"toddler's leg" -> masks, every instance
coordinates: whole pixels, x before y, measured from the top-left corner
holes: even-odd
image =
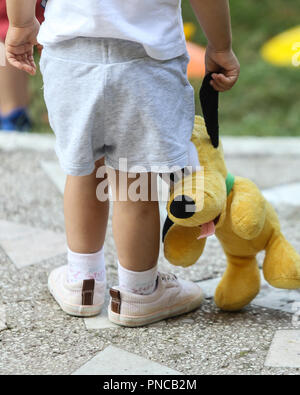
[[[142,177],[128,178],[124,172],[121,176],[127,178],[127,186],[125,192],[119,182],[120,172],[116,172],[116,184],[111,183],[115,197],[113,217],[113,231],[119,259],[119,283],[121,288],[139,294],[147,294],[152,293],[155,288],[157,276],[157,262],[159,253],[160,235],[160,227],[159,208],[157,198],[156,181],[156,175],[144,174]],[[140,193],[144,195],[144,200],[132,201],[132,197],[129,192],[131,187],[138,179],[141,181]],[[121,201],[120,196],[127,197],[127,201]],[[152,201],[151,198],[151,187],[152,189]]]
[[[98,167],[104,165],[104,160],[101,160],[96,163],[95,171],[91,175],[79,177],[80,176],[68,176],[65,189],[64,202],[65,220],[68,248],[68,265],[56,269],[50,274],[48,283],[50,291],[63,310],[69,314],[81,316],[88,316],[98,314],[101,310],[104,301],[105,289],[105,265],[103,248],[108,218],[109,204],[108,200],[102,202],[97,199],[96,192],[98,184],[105,180],[96,178],[96,174]]]
[[[159,252],[160,232],[160,227],[159,210],[157,198],[157,192],[156,190],[151,193],[155,200],[151,201],[151,197],[147,192],[147,201],[132,201],[128,195],[128,201],[121,201],[118,199],[114,200],[113,223],[113,228],[114,236],[117,247],[119,260],[123,267],[129,270],[142,271],[148,270],[156,266]],[[147,174],[146,187],[150,192],[151,184],[151,174]],[[136,181],[136,178],[130,178],[128,181],[128,190],[132,183]],[[120,192],[120,187],[117,182],[116,189],[116,198]],[[154,188],[156,188],[156,176],[152,176],[153,180]]]
[[[203,295],[201,289],[194,283],[180,280],[174,275],[157,273],[157,262],[159,253],[160,231],[160,223],[156,189],[157,185],[156,176],[148,174],[140,188],[149,191],[147,201],[133,201],[130,193],[136,180],[131,178],[127,180],[128,187],[126,191],[127,201],[120,201],[120,191],[124,198],[123,184],[116,182],[111,183],[114,194],[113,230],[119,258],[119,287],[110,290],[111,299],[109,309],[109,317],[112,322],[125,326],[140,326],[188,312],[198,307],[203,302]]]
[[[109,206],[109,200],[103,201],[98,200],[96,193],[98,183],[105,180],[96,177],[97,170],[100,166],[104,166],[104,159],[100,159],[96,164],[94,172],[91,175],[79,177],[75,176],[67,176],[64,198],[64,207],[66,231],[68,247],[68,280],[72,283],[87,279],[94,279],[98,281],[105,281],[105,269],[103,247],[105,237],[108,218]]]
[[[68,246],[74,252],[85,254],[91,254],[97,252],[102,248],[105,238],[109,208],[109,200],[103,202],[99,201],[96,195],[97,185],[104,180],[96,177],[96,172],[99,167],[104,165],[104,160],[102,159],[96,162],[95,171],[90,175],[81,177],[69,176],[67,178],[64,196],[64,208],[66,231]]]

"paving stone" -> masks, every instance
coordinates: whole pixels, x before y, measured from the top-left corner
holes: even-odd
[[[221,279],[221,277],[216,278],[202,281],[197,281],[197,284],[200,286],[204,293],[206,299],[209,299],[214,297],[215,291]]]
[[[85,325],[88,330],[99,330],[112,328],[116,328],[118,326],[109,321],[107,312],[107,308],[103,309],[100,315],[93,317],[86,318],[84,319]]]
[[[6,329],[7,329],[6,322],[6,316],[5,307],[2,305],[0,305],[0,332]]]
[[[28,133],[11,132],[9,133],[0,133],[0,149],[4,151],[8,151],[9,152],[21,149],[28,150],[39,151],[37,152],[53,151],[55,144],[55,139],[54,135],[50,134]]]
[[[300,368],[300,330],[281,330],[276,332],[265,363],[265,366],[272,367],[299,368]]]
[[[235,175],[247,178],[255,182],[260,189],[266,189],[285,184],[300,183],[300,174],[299,170],[300,166],[300,154],[292,156],[287,153],[287,154],[280,156],[258,156],[254,154],[247,156],[239,156],[236,152],[236,154],[225,151],[225,158],[227,167],[230,172]]]
[[[79,369],[72,374],[75,375],[127,375],[181,375],[181,373],[169,368],[136,355],[113,346],[109,346],[103,351],[98,354]]]
[[[299,156],[300,152],[300,139],[297,137],[268,137],[246,136],[248,137],[240,136],[236,136],[232,137],[226,136],[222,137],[222,141],[225,153],[230,156],[235,155],[243,156],[248,155],[263,156],[261,157],[271,156],[276,157],[284,155],[294,156]]]
[[[293,313],[293,307],[295,303],[300,302],[300,290],[284,290],[275,288],[271,286],[263,279],[262,284],[261,292],[253,302],[257,306],[278,310],[289,313]]]
[[[276,206],[279,206],[283,204],[293,206],[300,206],[300,183],[292,183],[294,184],[289,184],[275,187],[263,191],[263,195],[268,199],[268,201]]]
[[[289,313],[293,313],[295,304],[296,303],[300,302],[300,290],[283,290],[271,287],[263,278],[262,283],[260,294],[253,300],[251,304],[253,305],[276,310]],[[205,294],[206,298],[213,298],[217,286],[222,278],[217,278],[209,280],[197,282],[203,290]]]
[[[62,170],[58,162],[59,161],[42,161],[41,164],[42,167],[51,180],[61,193],[63,194],[64,192],[66,177],[65,173]]]
[[[66,252],[66,240],[64,234],[27,226],[22,224],[0,220],[0,244],[13,263],[19,268],[25,267],[56,256]]]
[[[0,244],[4,241],[14,240],[25,237],[35,234],[36,230],[35,228],[25,225],[9,221],[1,220],[0,221]]]
[[[112,328],[117,328],[118,326],[109,321],[108,316],[107,307],[108,309],[109,299],[109,294],[107,289],[106,295],[105,302],[104,306],[100,315],[93,317],[85,318],[84,320],[86,328],[89,330],[105,329]]]

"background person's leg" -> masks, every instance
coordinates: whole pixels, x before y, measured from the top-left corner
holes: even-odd
[[[28,130],[31,125],[25,110],[28,105],[29,100],[28,85],[28,77],[25,72],[19,70],[12,66],[7,62],[5,67],[0,67],[0,113],[2,120],[2,128],[5,130]],[[20,110],[15,114],[15,110]]]
[[[20,71],[6,62],[6,67],[0,67],[0,110],[3,115],[7,115],[12,111],[17,108],[23,108],[27,106],[29,101],[28,88],[28,77],[25,72]]]

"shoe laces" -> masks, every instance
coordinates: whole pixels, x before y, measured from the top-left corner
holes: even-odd
[[[159,273],[159,275],[162,281],[175,281],[177,280],[177,276],[171,273]]]

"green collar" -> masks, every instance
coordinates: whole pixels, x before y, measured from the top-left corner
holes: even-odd
[[[226,182],[227,196],[229,196],[229,195],[232,190],[234,185],[235,179],[234,175],[233,175],[230,173],[228,173],[226,178]]]

